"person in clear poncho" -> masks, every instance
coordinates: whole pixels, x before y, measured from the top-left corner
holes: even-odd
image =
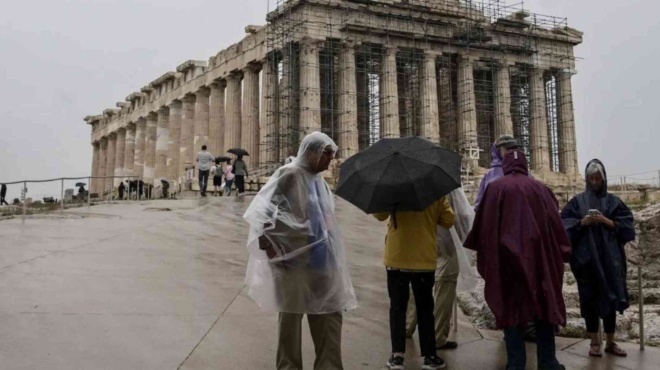
[[[341,341],[342,311],[356,309],[357,303],[346,261],[344,247],[334,213],[335,206],[333,196],[321,173],[327,169],[338,148],[328,136],[319,132],[315,132],[304,138],[294,161],[278,169],[252,202],[244,216],[250,227],[247,246],[250,253],[245,281],[249,288],[249,296],[265,311],[279,312],[279,338],[277,356],[277,370],[302,369],[301,334],[302,315],[307,314],[311,333],[316,349],[315,369],[343,369],[341,357]]]

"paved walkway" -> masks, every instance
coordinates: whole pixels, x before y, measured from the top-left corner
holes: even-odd
[[[247,254],[244,245],[246,229],[241,216],[250,198],[208,198],[95,206],[52,215],[0,221],[0,369],[20,370],[25,369],[173,369],[273,369],[276,346],[276,315],[260,313],[245,293],[243,282]],[[338,207],[360,308],[345,315],[343,351],[346,370],[382,368],[389,354],[388,301],[385,286],[385,274],[381,262],[384,227],[340,200]],[[458,332],[459,350],[440,354],[447,360],[449,369],[502,369],[505,364],[503,341],[499,332],[477,331],[462,320]],[[640,354],[636,346],[624,345],[631,356],[625,359],[612,358],[588,359],[586,341],[558,339],[559,358],[570,369],[660,369],[660,351],[652,349]],[[407,369],[420,369],[416,343],[409,341]],[[312,369],[313,350],[308,333],[304,344],[305,368]],[[529,369],[535,369],[534,356],[529,354]]]

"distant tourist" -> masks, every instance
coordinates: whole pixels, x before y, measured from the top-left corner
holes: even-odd
[[[213,178],[214,194],[215,196],[219,196],[222,190],[222,183],[223,173],[220,160],[216,160],[215,163],[211,169],[211,177]]]
[[[197,156],[197,160],[199,172],[199,183],[200,193],[202,197],[206,197],[206,191],[208,183],[209,176],[212,165],[215,161],[215,157],[211,153],[207,152],[207,146],[203,145],[200,151]]]
[[[121,182],[118,188],[119,198],[119,200],[123,200],[124,196],[125,188],[125,186],[123,182]]]
[[[568,261],[571,253],[571,245],[567,234],[563,227],[556,198],[550,189],[540,182],[530,178],[526,156],[522,151],[514,150],[505,155],[502,163],[503,177],[488,186],[477,211],[472,229],[465,243],[465,247],[477,251],[477,268],[485,283],[485,299],[495,317],[497,327],[503,329],[507,353],[507,369],[526,369],[525,331],[530,322],[534,322],[536,328],[538,369],[559,370],[566,369],[556,359],[555,336],[555,326],[566,326],[566,311],[563,292],[564,263]]]
[[[7,191],[7,187],[6,184],[2,184],[1,186],[0,184],[0,205],[4,205],[3,204],[8,206],[9,205],[6,201],[5,199]]]
[[[325,134],[314,132],[303,139],[298,156],[293,165],[278,169],[252,202],[244,216],[250,226],[248,244],[250,255],[245,280],[249,288],[248,294],[262,310],[279,312],[276,370],[303,369],[302,348],[302,318],[306,315],[314,342],[316,358],[314,368],[326,370],[343,370],[341,351],[342,312],[357,308],[357,303],[345,256],[345,251],[335,214],[333,194],[321,174],[327,169],[337,150],[335,143]]]
[[[602,318],[606,340],[605,352],[618,356],[627,356],[626,352],[615,343],[614,338],[617,311],[622,314],[629,306],[629,298],[627,286],[625,244],[635,239],[635,231],[633,223],[633,215],[629,208],[615,195],[608,193],[607,176],[604,166],[599,160],[595,159],[588,163],[586,170],[586,190],[576,196],[566,205],[561,214],[566,229],[571,239],[573,254],[570,261],[571,269],[577,281],[579,294],[581,315],[585,320],[587,331],[591,340],[589,355],[595,357],[602,357],[602,345],[600,335],[600,322]]]
[[[491,149],[491,161],[490,168],[483,177],[480,185],[474,207],[476,212],[480,204],[483,195],[489,184],[504,176],[502,165],[503,158],[510,152],[518,148],[518,143],[511,135],[501,135],[493,145]]]
[[[239,156],[234,162],[233,167],[233,172],[235,175],[235,180],[239,195],[243,195],[245,190],[245,179],[248,175],[248,169],[246,164],[243,159],[243,156]]]
[[[224,178],[225,182],[225,192],[227,196],[231,196],[232,187],[234,183],[235,176],[233,172],[233,166],[229,163],[231,162],[227,161],[224,166],[223,169]]]

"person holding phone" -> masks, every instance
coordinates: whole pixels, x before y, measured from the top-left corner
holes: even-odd
[[[614,338],[616,319],[616,312],[623,313],[629,306],[629,298],[627,290],[625,244],[635,239],[635,232],[633,224],[633,214],[620,198],[608,192],[606,171],[601,161],[594,159],[586,167],[586,190],[569,201],[561,213],[564,225],[570,237],[573,250],[570,265],[577,282],[579,294],[581,315],[584,319],[591,342],[589,356],[602,357],[602,345],[599,333],[600,320],[602,319],[606,338],[605,352],[617,356],[627,356],[626,352],[615,343]]]

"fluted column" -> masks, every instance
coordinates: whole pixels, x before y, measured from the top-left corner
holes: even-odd
[[[194,120],[194,108],[195,100],[194,96],[188,95],[183,98],[182,109],[182,120],[180,138],[179,169],[179,175],[181,178],[185,178],[185,169],[193,164],[190,159],[193,150]]]
[[[179,177],[183,175],[183,169],[180,165],[179,157],[181,145],[181,135],[182,113],[182,103],[179,101],[174,101],[169,106],[169,123],[170,127],[169,129],[168,152],[167,164],[168,170],[168,178],[172,181],[179,181]]]
[[[242,116],[241,147],[248,151],[249,155],[245,160],[249,170],[255,170],[259,163],[259,75],[260,65],[253,64],[243,69],[243,85]]]
[[[531,117],[530,132],[530,141],[531,169],[535,171],[541,171],[550,170],[549,151],[548,131],[547,108],[545,92],[545,82],[544,71],[539,69],[533,69],[530,73],[530,113]]]
[[[156,155],[155,162],[155,169],[154,178],[156,185],[160,185],[160,179],[167,179],[167,164],[169,144],[169,108],[163,107],[157,112],[157,128],[155,154]]]
[[[511,100],[510,79],[509,66],[505,63],[498,68],[496,74],[496,78],[497,88],[495,96],[495,139],[504,134],[513,135],[513,126],[511,114]]]
[[[280,151],[279,154],[279,161],[282,162],[296,149],[293,146],[295,141],[294,136],[295,132],[293,128],[293,103],[294,99],[293,92],[293,74],[291,57],[292,57],[290,48],[284,48],[282,55],[282,77],[279,83],[278,91],[279,107],[279,135],[278,139]]]
[[[209,105],[210,89],[203,87],[195,93],[195,99],[194,128],[193,153],[196,153],[201,150],[202,145],[208,145],[209,131]],[[210,152],[214,154],[216,153]]]
[[[116,155],[116,148],[117,138],[116,133],[111,133],[108,137],[107,153],[106,168],[105,174],[108,178],[105,179],[105,192],[109,192],[112,194],[114,190],[114,179],[111,177],[114,176]]]
[[[116,147],[115,154],[115,165],[114,176],[121,176],[121,177],[115,178],[113,182],[113,187],[118,187],[123,180],[122,178],[125,174],[124,168],[125,146],[126,131],[123,127],[117,131]]]
[[[344,159],[356,154],[359,150],[359,142],[357,100],[356,66],[355,45],[352,43],[345,43],[341,45],[339,57],[338,86],[339,136],[339,157]]]
[[[224,149],[223,151],[225,131],[225,88],[220,80],[210,85],[209,117],[209,133],[208,148],[211,153],[216,156],[224,155]]]
[[[124,166],[125,176],[133,176],[134,174],[133,167],[134,169],[134,158],[136,135],[136,124],[129,124],[126,129],[126,137],[124,161]]]
[[[572,97],[572,87],[571,80],[572,72],[568,70],[563,70],[558,72],[556,78],[557,100],[557,105],[560,139],[560,150],[559,155],[560,167],[560,171],[565,174],[574,175],[579,173],[575,130],[574,109]]]
[[[421,100],[422,104],[421,115],[421,136],[439,145],[440,137],[439,114],[436,62],[437,54],[427,50],[425,53],[425,58],[423,66],[423,77],[421,83]]]
[[[156,157],[156,146],[158,123],[158,118],[156,113],[150,113],[147,117],[147,125],[145,145],[145,157],[144,174],[143,174],[145,183],[150,184],[154,184],[155,167]]]
[[[241,78],[240,74],[234,73],[226,77],[227,85],[227,91],[225,112],[226,114],[226,132],[224,149],[225,151],[230,149],[239,147],[241,142],[241,124],[242,120],[241,103]]]
[[[386,138],[396,138],[400,137],[399,110],[397,73],[396,60],[398,50],[396,47],[388,46],[385,49],[385,53],[382,64],[382,71],[380,93],[380,103],[382,119],[382,124],[381,137]]]
[[[140,180],[145,180],[143,179],[144,173],[145,153],[146,133],[146,121],[144,118],[140,118],[135,122],[136,130],[135,140],[134,163],[133,170],[134,176],[138,176]]]
[[[279,76],[278,75],[278,68],[275,57],[271,54],[263,61],[262,84],[262,99],[260,123],[261,127],[260,132],[260,166],[274,166],[278,160],[278,147],[279,141],[277,136],[279,135],[278,119],[277,88]]]
[[[100,142],[96,142],[92,144],[93,146],[93,150],[92,167],[91,176],[94,177],[98,176],[99,171],[100,159]],[[89,185],[89,191],[96,194],[99,180],[96,179],[92,179]]]
[[[102,137],[100,141],[99,167],[98,169],[97,176],[102,177],[106,176],[107,160],[108,137]],[[102,196],[104,192],[105,188],[106,180],[104,179],[98,179],[96,182],[95,192]]]
[[[458,80],[458,105],[457,109],[458,113],[458,125],[459,147],[466,155],[474,155],[478,154],[478,143],[476,109],[473,68],[472,62],[467,58],[462,58],[459,63]],[[471,166],[474,169],[479,163],[475,160],[470,160]]]
[[[301,42],[300,61],[300,140],[312,132],[321,130],[321,112],[319,56],[319,49],[322,44],[322,41],[308,39]]]

